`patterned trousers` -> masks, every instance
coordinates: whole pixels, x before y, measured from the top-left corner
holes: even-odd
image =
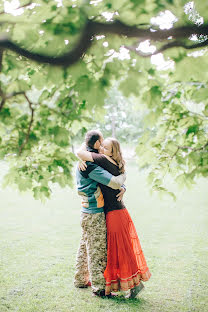
[[[81,222],[82,234],[76,260],[76,270],[74,283],[75,287],[82,287],[87,284],[90,279],[92,286],[93,292],[105,289],[105,280],[103,274],[106,267],[107,259],[107,252],[106,229],[106,222],[104,213],[99,213],[91,214],[81,213]]]

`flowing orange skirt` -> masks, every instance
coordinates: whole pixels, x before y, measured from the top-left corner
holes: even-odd
[[[108,244],[107,253],[107,266],[104,273],[104,276],[106,280],[106,295],[113,291],[123,290],[125,291],[139,285],[140,281],[146,281],[152,276],[148,268],[146,262],[135,227],[127,209],[117,210],[111,211],[107,214],[106,218],[107,230],[107,240]]]

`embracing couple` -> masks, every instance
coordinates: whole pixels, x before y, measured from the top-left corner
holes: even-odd
[[[111,291],[115,292],[121,290],[126,291],[131,290],[125,298],[134,298],[144,287],[142,281],[147,281],[151,276],[132,220],[122,200],[125,189],[124,182],[126,177],[125,170],[125,165],[119,143],[115,138],[108,138],[104,140],[100,131],[92,130],[86,133],[85,143],[77,153],[78,157],[85,162],[78,166],[76,173],[78,192],[82,197],[81,220],[82,235],[76,261],[76,270],[74,283],[75,287],[82,288],[91,286],[94,295],[102,297],[112,297]]]

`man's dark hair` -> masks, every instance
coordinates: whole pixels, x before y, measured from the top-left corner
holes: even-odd
[[[96,130],[90,130],[92,131],[88,131],[86,134],[85,139],[86,146],[91,147],[89,148],[94,148],[94,145],[97,140],[100,140],[101,136],[100,132]]]

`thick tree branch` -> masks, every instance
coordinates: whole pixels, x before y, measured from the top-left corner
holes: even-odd
[[[72,65],[77,62],[91,45],[92,44],[92,40],[93,32],[90,25],[86,26],[85,30],[84,30],[80,39],[76,47],[71,51],[70,51],[62,56],[54,57],[56,56],[49,56],[37,53],[31,52],[26,49],[20,47],[16,44],[11,41],[4,38],[5,39],[0,39],[0,46],[13,51],[20,55],[21,55],[32,60],[42,63],[47,63],[49,64],[63,66],[63,65],[68,66]]]
[[[130,38],[141,38],[144,40],[149,39],[155,41],[160,41],[168,39],[170,37],[177,39],[184,38],[188,38],[194,34],[204,35],[208,35],[208,25],[204,25],[199,27],[194,25],[192,26],[184,26],[176,28],[165,30],[161,30],[145,29],[138,28],[134,26],[129,26],[119,21],[114,21],[116,22],[105,24],[107,23],[90,22],[91,26],[93,29],[94,35],[103,34],[113,34],[122,35],[126,36]]]
[[[142,29],[135,26],[129,26],[119,21],[115,21],[111,23],[101,23],[93,21],[88,20],[83,30],[79,40],[76,46],[70,51],[60,56],[50,56],[40,53],[35,53],[21,47],[13,42],[7,38],[0,38],[0,48],[4,48],[15,52],[18,54],[35,61],[42,63],[46,63],[54,65],[63,66],[63,65],[68,66],[72,65],[80,60],[83,55],[89,48],[92,45],[94,36],[98,35],[115,34],[113,35],[125,36],[131,38],[138,38],[144,40],[148,39],[154,41],[165,41],[171,37],[174,39],[188,39],[192,35],[208,35],[208,24],[199,27],[195,25],[191,26],[185,26],[171,29],[167,30],[154,30],[150,28],[148,29]],[[173,43],[169,43],[162,47],[164,49],[170,48],[174,46],[182,46],[181,42],[174,41]],[[201,44],[196,44],[194,48],[200,47],[205,45],[205,43],[199,43]]]
[[[29,99],[25,93],[24,92],[24,97],[25,97],[29,105],[29,107],[31,111],[31,117],[29,125],[25,139],[21,145],[19,149],[19,155],[21,155],[23,149],[26,144],[28,143],[31,130],[34,119],[34,108],[32,107],[32,103]]]

